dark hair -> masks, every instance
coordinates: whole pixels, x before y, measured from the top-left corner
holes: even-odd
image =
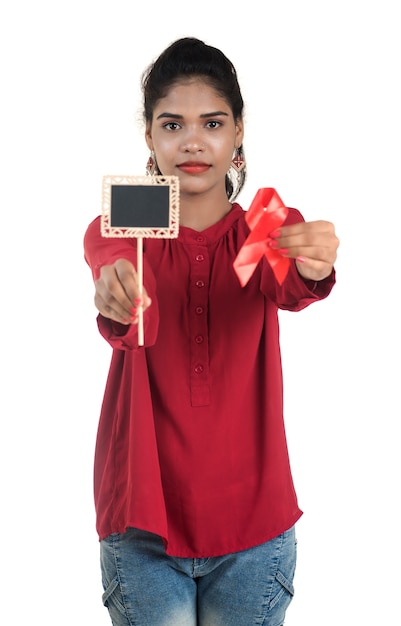
[[[197,76],[202,78],[220,94],[230,106],[235,120],[243,117],[244,104],[239,85],[235,68],[229,59],[218,49],[208,45],[196,38],[186,37],[174,42],[162,52],[158,58],[146,69],[142,76],[142,85],[145,121],[151,123],[153,118],[153,111],[158,101],[166,95],[171,86],[183,79]],[[246,173],[245,167],[231,179],[230,173],[226,175],[226,190],[228,198],[232,201],[236,198],[245,183]],[[244,153],[242,145],[238,150],[240,155],[244,158]]]

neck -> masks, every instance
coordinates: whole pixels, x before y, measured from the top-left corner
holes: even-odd
[[[197,231],[202,231],[213,225],[219,221],[231,210],[232,206],[228,199],[226,194],[213,200],[209,198],[206,202],[201,194],[193,195],[180,194],[180,225],[190,228]]]

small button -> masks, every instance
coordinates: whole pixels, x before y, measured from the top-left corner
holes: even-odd
[[[203,280],[200,280],[196,281],[195,285],[199,288],[203,288],[205,286],[205,282]]]
[[[195,260],[199,262],[205,261],[204,260],[204,255],[202,254],[198,254],[197,256],[196,254]]]
[[[201,364],[197,365],[194,369],[194,371],[196,374],[200,374],[202,373],[204,369],[202,365]]]
[[[205,238],[203,236],[199,235],[196,237],[196,241],[199,243],[203,243],[205,240]]]
[[[195,341],[198,345],[199,344],[203,343],[204,339],[202,335],[198,335],[195,337]]]
[[[202,306],[197,306],[195,309],[196,314],[200,315],[201,314],[205,311],[204,310]]]

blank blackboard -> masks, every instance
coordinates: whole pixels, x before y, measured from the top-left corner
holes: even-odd
[[[165,186],[131,185],[111,185],[111,200],[110,223],[110,227],[133,228],[167,228],[169,225],[169,188]]]

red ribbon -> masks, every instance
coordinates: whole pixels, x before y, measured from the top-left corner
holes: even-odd
[[[258,190],[245,217],[247,223],[251,231],[234,261],[233,266],[242,287],[247,284],[262,257],[265,256],[271,266],[275,276],[281,286],[287,274],[290,264],[289,258],[283,256],[269,245],[272,240],[269,235],[283,224],[288,214],[288,209],[283,203],[274,188],[264,188]]]

